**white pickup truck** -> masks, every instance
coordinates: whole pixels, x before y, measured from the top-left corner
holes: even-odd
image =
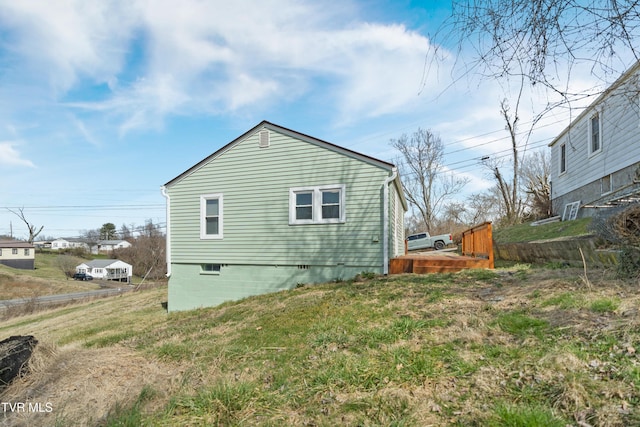
[[[408,236],[407,241],[407,246],[408,250],[413,250],[430,248],[434,248],[437,250],[443,249],[448,245],[453,243],[451,234],[432,236],[427,232],[423,232]]]

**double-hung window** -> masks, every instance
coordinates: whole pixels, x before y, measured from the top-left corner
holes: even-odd
[[[601,151],[602,147],[602,127],[601,114],[597,113],[592,115],[589,122],[589,154],[593,154]]]
[[[561,144],[560,147],[560,174],[566,173],[567,167],[566,148],[566,144]]]
[[[290,189],[289,220],[289,225],[315,224],[345,223],[345,184],[330,185],[309,187],[298,187]]]
[[[208,195],[202,195],[200,199],[200,239],[223,239],[223,194],[210,194]]]

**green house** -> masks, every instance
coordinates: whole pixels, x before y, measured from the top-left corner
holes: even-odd
[[[162,190],[167,206],[167,253],[169,284],[168,309],[174,311],[209,306],[254,295],[295,288],[299,284],[309,284],[352,278],[363,271],[387,275],[390,258],[404,253],[404,214],[407,208],[398,174],[394,165],[271,123],[264,121],[164,185]]]

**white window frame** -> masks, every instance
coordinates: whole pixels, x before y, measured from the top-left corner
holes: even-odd
[[[559,175],[561,175],[567,173],[567,156],[566,143],[564,143],[560,145],[559,152]],[[564,152],[564,157],[563,154],[563,150]]]
[[[346,188],[345,184],[334,184],[332,185],[313,186],[301,187],[294,187],[289,189],[289,225],[327,224],[346,223]],[[322,193],[326,191],[339,191],[339,218],[322,218]],[[300,193],[312,193],[312,219],[296,219],[296,195]]]
[[[588,129],[588,152],[590,156],[597,154],[601,152],[603,148],[603,140],[602,111],[597,111],[589,116]],[[598,148],[595,150],[593,150],[593,128],[592,123],[597,116],[598,128]]]
[[[223,193],[211,193],[213,194],[200,195],[200,240],[210,240],[223,239]],[[206,234],[206,202],[209,200],[215,200],[216,198],[218,201],[218,234]]]
[[[217,263],[205,263],[200,265],[200,274],[203,275],[220,275],[221,273],[222,265]]]

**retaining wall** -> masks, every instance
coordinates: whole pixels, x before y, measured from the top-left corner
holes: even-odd
[[[580,252],[581,248],[588,267],[612,267],[617,265],[619,261],[620,251],[608,249],[599,249],[600,240],[592,236],[574,238],[563,238],[539,241],[516,243],[494,243],[494,259],[516,261],[530,263],[546,263],[553,262],[566,263],[573,266],[582,266],[583,262]]]

